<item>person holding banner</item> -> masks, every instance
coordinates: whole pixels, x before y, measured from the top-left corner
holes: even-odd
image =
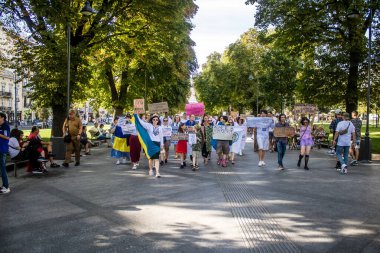
[[[135,113],[134,118],[140,142],[144,149],[149,160],[149,175],[152,176],[154,175],[153,168],[156,172],[156,178],[161,178],[160,171],[160,165],[159,158],[160,152],[164,147],[162,129],[160,126],[160,120],[158,116],[154,115],[150,118],[149,122],[145,122],[139,118]]]
[[[181,122],[181,119],[179,115],[177,115],[179,114],[175,115],[174,121],[171,125],[172,129],[172,134],[177,134],[178,132],[179,127]],[[175,154],[174,159],[177,159],[178,157],[178,153],[177,155],[176,149],[178,141],[171,141],[172,144],[174,144],[174,150]]]
[[[186,157],[188,144],[186,140],[179,140],[177,144],[176,151],[179,155],[180,157],[180,161],[181,163],[180,168],[182,169],[186,166],[185,157]],[[186,127],[184,123],[180,123],[179,130],[178,128],[178,133],[186,134]]]
[[[199,169],[198,158],[200,157],[202,146],[202,136],[201,127],[198,125],[197,124],[194,128],[194,132],[195,138],[194,143],[192,143],[193,160],[192,161],[192,171],[200,170]],[[190,142],[190,137],[189,139],[189,144]]]
[[[269,149],[269,128],[273,123],[273,119],[270,124],[266,123],[258,126],[257,128],[256,126],[256,136],[258,148],[258,152],[259,162],[258,166],[261,167],[266,165],[264,160],[266,151]],[[260,117],[267,117],[267,112],[266,110],[262,110],[260,114]]]
[[[242,156],[243,156],[243,150],[244,152],[247,136],[247,130],[248,132],[247,126],[244,119],[242,118],[238,118],[237,122],[239,126],[243,129],[243,133],[242,137],[240,150],[239,155]]]
[[[227,167],[227,156],[229,155],[230,149],[230,141],[226,140],[217,140],[217,146],[216,151],[219,157],[218,162],[217,164],[222,166],[223,167]],[[222,116],[221,115],[220,120],[217,124],[218,125],[229,125],[227,116]]]
[[[283,161],[284,156],[285,154],[288,141],[288,138],[286,137],[276,137],[275,139],[277,148],[278,156],[278,170],[284,170]],[[276,128],[283,127],[289,127],[289,125],[286,121],[286,115],[284,114],[280,114],[279,117],[279,121],[275,126]]]
[[[305,163],[304,168],[305,170],[309,170],[308,164],[309,160],[309,156],[311,148],[314,144],[313,138],[312,135],[312,127],[310,123],[310,120],[306,117],[302,117],[300,123],[301,124],[300,131],[300,144],[301,148],[298,162],[297,163],[297,167],[300,167],[303,157],[305,157]]]
[[[127,144],[127,135],[125,127],[127,120],[126,118],[119,118],[117,121],[115,119],[114,123],[116,122],[116,126],[113,133],[113,146],[111,152],[111,157],[117,158],[116,165],[120,165],[120,158],[124,158],[122,160],[122,164],[126,164],[126,159],[129,155],[130,149],[128,145]]]
[[[169,153],[169,149],[171,142],[172,128],[169,124],[169,120],[166,116],[162,121],[163,122],[162,129],[164,141],[164,148],[165,152],[164,157],[161,157],[161,160],[160,165],[166,164],[168,161]]]

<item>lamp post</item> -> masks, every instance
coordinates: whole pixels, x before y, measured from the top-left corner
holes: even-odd
[[[67,37],[67,115],[68,115],[70,108],[70,73],[71,57],[70,53],[71,35],[71,29],[70,20],[68,20],[66,35]],[[80,12],[84,15],[87,16],[93,15],[92,14],[96,13],[94,9],[92,9],[90,2],[87,0],[85,3],[84,7],[83,7]],[[71,6],[71,1],[69,1],[69,9]]]
[[[257,113],[256,115],[260,114],[259,113],[258,100],[258,84],[256,84],[256,109]],[[251,81],[254,79],[252,74],[250,74],[248,79]]]
[[[366,115],[366,128],[364,146],[364,151],[362,161],[369,162],[371,159],[370,141],[369,130],[369,123],[370,103],[370,97],[371,77],[371,64],[372,44],[372,14],[373,16],[372,9],[372,0],[370,0],[370,21],[369,25],[368,42],[368,72],[367,89],[366,104],[367,102]]]

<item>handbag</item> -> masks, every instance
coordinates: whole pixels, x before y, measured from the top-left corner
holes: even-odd
[[[69,121],[68,123],[69,118],[67,118],[67,132],[65,136],[64,137],[64,143],[68,143],[67,144],[71,143],[71,137],[69,133]]]
[[[339,131],[339,135],[343,135],[348,133],[348,130],[350,126],[351,122],[350,121],[347,127],[347,128],[344,129]]]

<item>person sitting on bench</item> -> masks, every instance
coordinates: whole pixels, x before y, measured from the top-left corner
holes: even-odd
[[[10,156],[12,160],[19,161],[23,161],[28,159],[27,148],[29,144],[29,142],[27,141],[23,141],[24,134],[23,131],[17,129],[13,129],[10,133],[10,138],[8,146],[8,151]]]
[[[41,140],[41,138],[39,134],[39,129],[37,126],[33,126],[30,134],[28,138],[29,142],[31,143],[28,145],[32,147],[30,149],[31,153],[35,152],[36,150],[39,155],[39,158],[46,158],[50,161],[50,167],[53,168],[57,168],[61,166],[57,164],[54,161],[54,156],[55,156],[52,152],[52,143],[50,142],[46,142]],[[35,153],[34,158],[38,155],[36,154]]]

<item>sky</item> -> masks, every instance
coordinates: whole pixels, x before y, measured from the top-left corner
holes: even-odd
[[[195,26],[191,34],[191,37],[196,44],[194,48],[197,56],[199,66],[201,71],[201,67],[206,61],[207,56],[216,51],[222,53],[228,45],[235,42],[240,36],[242,34],[254,26],[254,6],[250,5],[245,5],[245,0],[196,0],[195,2],[199,8],[196,15],[192,21]]]

